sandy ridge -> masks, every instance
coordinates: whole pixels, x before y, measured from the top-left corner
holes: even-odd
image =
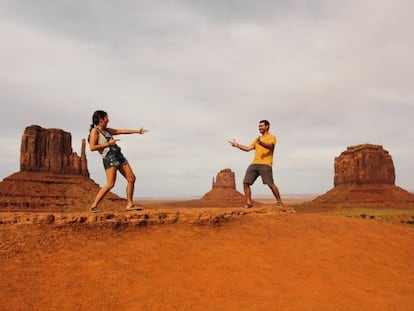
[[[288,207],[262,207],[253,209],[239,208],[167,208],[143,209],[142,211],[130,212],[103,212],[99,213],[79,212],[4,212],[0,213],[0,225],[49,225],[54,226],[77,225],[85,225],[89,226],[100,225],[108,225],[116,228],[122,226],[139,226],[169,224],[181,223],[198,224],[216,224],[248,215],[259,214],[266,214],[295,213],[295,209]]]

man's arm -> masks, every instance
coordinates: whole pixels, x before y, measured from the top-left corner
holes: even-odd
[[[267,149],[272,150],[274,149],[275,145],[272,141],[272,143],[266,143],[261,141],[259,136],[258,140],[258,144],[263,147]]]
[[[237,147],[239,149],[247,152],[252,150],[255,149],[253,144],[248,146],[245,146],[240,144],[234,139],[231,141],[228,142],[234,147]]]

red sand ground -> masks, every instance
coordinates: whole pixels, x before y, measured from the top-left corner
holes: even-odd
[[[239,216],[218,224],[197,225],[185,221],[172,224],[120,227],[76,224],[63,226],[4,224],[0,226],[0,310],[414,310],[414,230],[408,227],[377,222],[372,220],[310,214],[276,214],[269,208],[260,213]],[[197,209],[173,209],[181,213],[197,213]],[[216,209],[213,213],[222,214],[225,209]]]

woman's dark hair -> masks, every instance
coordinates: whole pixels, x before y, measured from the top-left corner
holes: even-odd
[[[91,132],[91,131],[95,126],[99,124],[99,120],[105,118],[106,115],[107,117],[107,113],[106,112],[101,110],[98,110],[94,112],[92,118],[92,125],[91,123],[89,132]],[[88,143],[90,139],[90,133],[88,137]]]

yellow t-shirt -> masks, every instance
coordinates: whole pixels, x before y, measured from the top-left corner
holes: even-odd
[[[257,139],[256,139],[252,142],[251,147],[252,145],[255,149],[255,156],[253,161],[252,164],[263,164],[267,165],[272,166],[273,162],[273,158],[274,148],[272,149],[268,149],[262,146],[257,143]],[[263,136],[260,137],[261,141],[268,144],[272,144],[276,145],[277,140],[275,135],[268,133],[267,135]]]

